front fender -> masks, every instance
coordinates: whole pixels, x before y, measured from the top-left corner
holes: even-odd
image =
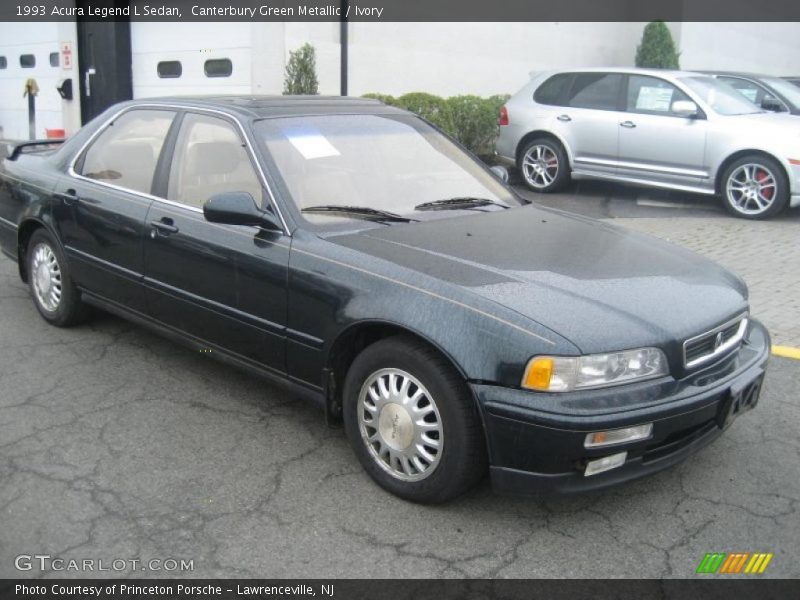
[[[294,237],[290,261],[288,328],[298,337],[294,341],[290,335],[287,355],[289,374],[317,385],[334,342],[349,329],[367,323],[382,323],[417,335],[442,351],[468,380],[518,386],[529,357],[539,354],[577,354],[578,350],[572,343],[538,323],[498,304],[472,294],[465,289],[306,234]]]

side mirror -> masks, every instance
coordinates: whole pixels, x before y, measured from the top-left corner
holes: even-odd
[[[504,183],[508,183],[509,179],[509,172],[504,166],[497,165],[490,167],[490,171],[499,179]]]
[[[695,102],[686,100],[677,100],[671,104],[671,112],[679,116],[687,118],[696,118],[699,114],[699,110],[697,105]]]
[[[215,223],[234,225],[260,226],[268,229],[277,230],[281,229],[276,220],[271,214],[260,209],[251,194],[244,192],[226,192],[211,196],[205,203],[203,207],[203,212],[206,220]]]
[[[761,104],[761,108],[768,111],[775,112],[783,112],[783,107],[778,99],[770,96],[765,96],[762,100]]]

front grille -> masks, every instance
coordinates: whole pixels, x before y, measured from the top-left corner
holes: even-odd
[[[704,364],[737,348],[743,338],[747,328],[747,315],[741,315],[735,319],[697,336],[685,341],[683,345],[684,355],[684,367],[691,368]]]

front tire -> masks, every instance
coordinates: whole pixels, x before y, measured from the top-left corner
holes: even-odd
[[[522,179],[528,188],[535,192],[546,193],[554,192],[564,187],[570,178],[569,165],[567,155],[560,143],[551,138],[534,138],[522,148],[518,158],[518,168]]]
[[[38,229],[32,235],[27,246],[26,256],[28,284],[36,307],[41,316],[50,324],[61,327],[68,327],[79,323],[85,319],[88,313],[88,307],[81,301],[80,294],[74,284],[65,258],[58,245],[45,229]]]
[[[356,357],[346,376],[343,391],[343,415],[346,434],[362,466],[377,484],[397,496],[415,502],[433,504],[445,502],[462,494],[472,487],[485,475],[487,463],[484,435],[475,403],[465,382],[455,370],[438,352],[421,342],[401,335],[379,341],[369,346]]]
[[[747,155],[731,163],[723,173],[721,191],[726,209],[734,215],[741,218],[757,220],[770,218],[780,213],[788,206],[790,193],[785,173],[781,165],[773,159],[762,155]]]

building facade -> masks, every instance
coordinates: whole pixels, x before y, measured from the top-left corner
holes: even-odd
[[[34,78],[40,91],[36,99],[36,137],[63,130],[68,135],[110,104],[123,99],[182,94],[281,94],[285,66],[290,51],[309,41],[316,49],[320,94],[340,94],[341,52],[339,23],[263,22],[207,23],[0,23],[0,138],[19,139],[28,137],[28,105],[23,93],[27,79]],[[530,72],[563,67],[632,65],[645,23],[630,22],[576,23],[365,23],[348,23],[347,93],[354,95],[375,92],[397,95],[414,90],[441,95],[513,93],[525,83]],[[670,23],[684,69],[746,70],[779,75],[800,75],[800,23],[689,23]],[[71,79],[73,99],[63,99],[56,88]]]

